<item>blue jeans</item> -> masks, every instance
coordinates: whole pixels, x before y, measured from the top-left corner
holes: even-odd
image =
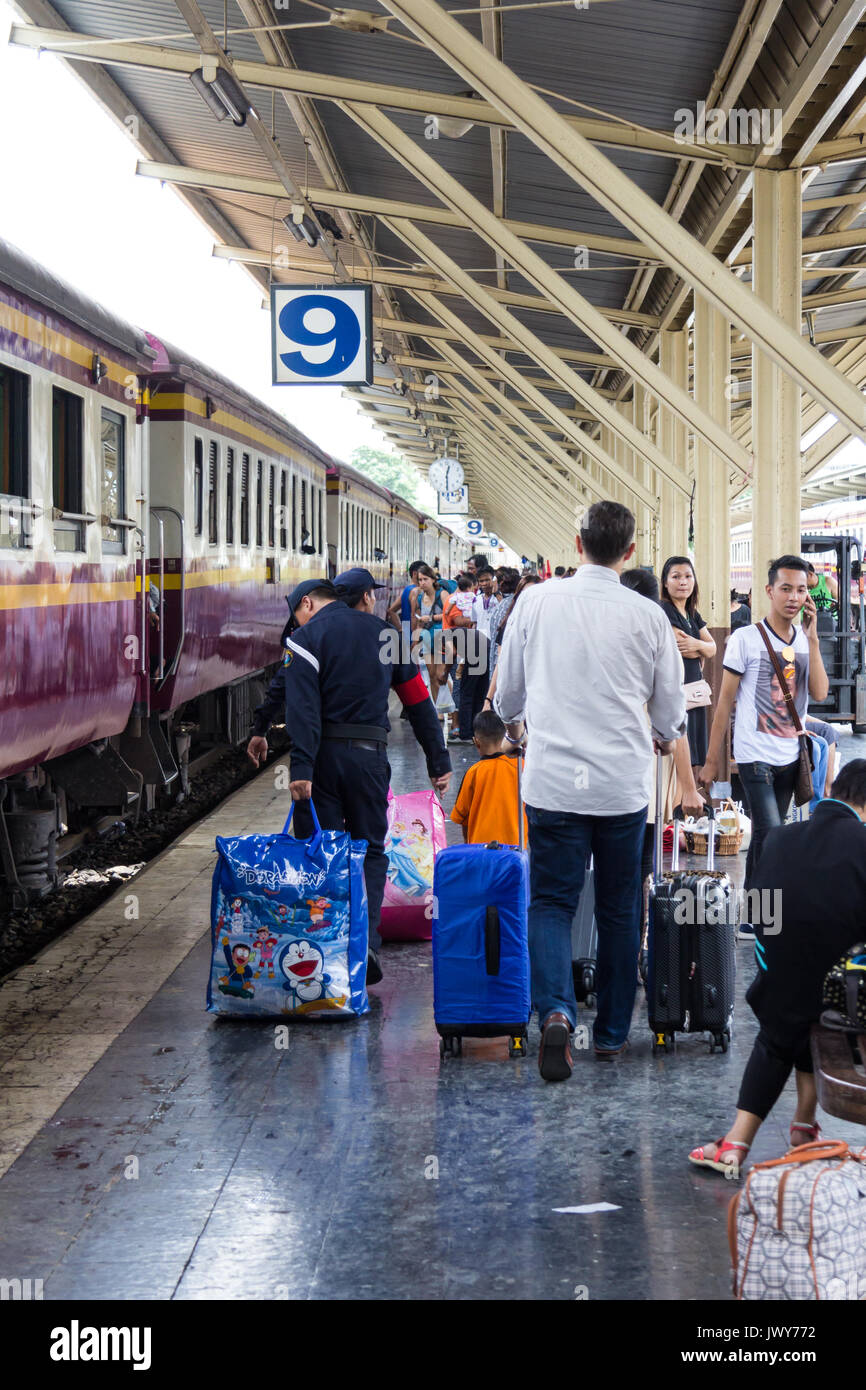
[[[571,925],[580,898],[590,853],[594,859],[595,911],[598,930],[597,1013],[593,1031],[596,1047],[614,1049],[622,1045],[628,1036],[636,993],[638,952],[640,943],[641,855],[647,809],[620,816],[592,816],[528,807],[530,861],[529,943],[533,1002],[542,1025],[551,1012],[560,1011],[575,1025],[577,1013],[572,971]]]
[[[796,760],[790,764],[779,766],[758,762],[738,764],[739,774],[744,793],[749,805],[752,829],[745,870],[745,888],[749,889],[764,840],[771,829],[784,823],[795,787],[798,764]]]

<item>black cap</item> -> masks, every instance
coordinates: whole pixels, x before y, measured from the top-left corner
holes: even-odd
[[[365,568],[357,567],[348,570],[337,576],[334,581],[336,595],[350,606],[358,601],[366,591],[386,588],[387,586],[376,581],[370,571]]]
[[[335,599],[339,597],[331,581],[325,577],[308,579],[299,583],[287,597],[287,601],[290,611],[293,616],[296,608],[303,598],[316,590],[325,590],[328,598]]]

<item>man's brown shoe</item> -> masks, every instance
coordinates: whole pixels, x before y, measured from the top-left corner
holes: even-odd
[[[561,1012],[555,1012],[550,1014],[544,1023],[539,1052],[539,1070],[543,1079],[550,1082],[563,1081],[569,1078],[572,1072],[573,1062],[570,1043],[571,1025],[566,1015]]]

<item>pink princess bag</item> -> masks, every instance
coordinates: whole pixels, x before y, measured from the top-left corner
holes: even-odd
[[[395,796],[389,790],[388,813],[388,831],[385,847],[389,862],[381,918],[381,933],[383,940],[430,940],[432,935],[433,868],[436,854],[446,846],[445,814],[436,794],[430,789]]]

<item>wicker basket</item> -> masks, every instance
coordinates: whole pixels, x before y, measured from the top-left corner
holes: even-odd
[[[732,800],[727,799],[719,809],[723,810],[729,808],[733,811],[737,822],[737,828],[736,832],[724,833],[720,832],[715,838],[715,852],[717,856],[728,856],[736,854],[740,851],[742,845],[743,833],[738,809]],[[708,848],[708,838],[705,833],[690,831],[686,829],[685,833],[687,848],[689,853],[701,856],[706,856]]]

